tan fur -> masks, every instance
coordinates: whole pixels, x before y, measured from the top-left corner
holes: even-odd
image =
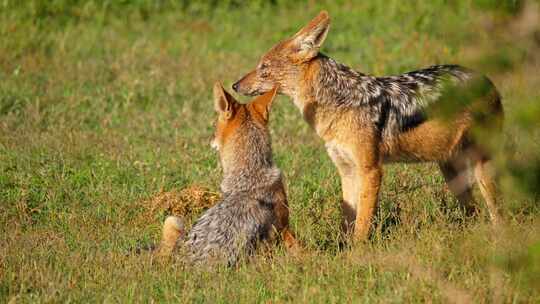
[[[181,219],[175,216],[168,216],[163,224],[162,235],[162,239],[157,251],[157,254],[161,256],[169,256],[173,252],[177,245],[177,242],[181,237],[184,233],[184,227],[183,223]]]

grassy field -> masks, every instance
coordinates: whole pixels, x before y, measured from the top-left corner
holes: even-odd
[[[242,1],[228,1],[223,4],[177,4],[167,1],[4,1],[0,1],[0,302],[309,302],[428,302],[525,303],[540,302],[540,197],[536,188],[540,183],[540,33],[534,12],[518,13],[516,1],[308,1],[238,4]],[[160,192],[178,190],[194,184],[218,191],[220,172],[215,153],[209,146],[214,116],[210,87],[218,79],[228,86],[249,70],[270,46],[296,31],[322,9],[328,9],[333,21],[323,52],[364,72],[378,75],[399,73],[437,63],[459,63],[487,73],[500,89],[506,111],[504,157],[500,157],[503,208],[508,224],[495,231],[490,227],[483,204],[480,216],[466,220],[434,164],[387,165],[373,233],[368,243],[340,250],[340,190],[338,176],[319,138],[308,127],[290,100],[280,96],[275,105],[271,123],[275,160],[286,176],[293,229],[307,249],[300,257],[289,256],[279,247],[272,256],[262,256],[238,269],[198,270],[183,264],[180,258],[160,263],[146,254],[130,254],[132,247],[157,241],[166,210],[152,207],[152,198]]]

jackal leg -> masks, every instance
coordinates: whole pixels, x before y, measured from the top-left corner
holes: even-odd
[[[175,216],[169,216],[165,221],[163,226],[162,233],[162,239],[160,244],[156,251],[158,256],[170,256],[177,246],[177,242],[184,233],[184,225],[183,221],[179,218]]]
[[[284,243],[285,247],[289,253],[296,254],[301,252],[302,251],[302,247],[292,232],[292,231],[287,227],[282,230],[281,235],[282,239]]]
[[[358,200],[357,194],[356,179],[354,175],[345,175],[341,173],[341,169],[340,172],[342,192],[342,200],[341,204],[342,212],[342,231],[346,234],[351,234],[354,230],[354,225],[356,217],[356,211]]]
[[[342,210],[342,231],[346,234],[350,234],[354,229],[354,224],[356,217],[356,210],[358,202],[358,191],[356,166],[350,154],[342,150],[331,145],[327,145],[327,149],[328,153],[338,170],[341,182],[342,196],[341,206]]]
[[[485,159],[478,159],[475,165],[475,176],[479,186],[482,195],[486,203],[491,220],[494,225],[500,224],[501,220],[497,204],[496,191],[496,184],[494,175],[494,171],[491,160]]]
[[[455,196],[460,204],[464,209],[467,216],[471,216],[475,214],[477,210],[472,193],[472,180],[470,174],[469,166],[467,157],[463,155],[444,162],[439,162],[439,166],[449,189]]]
[[[338,169],[341,179],[341,183],[343,194],[342,208],[343,218],[342,228],[346,234],[354,230],[354,238],[357,240],[365,240],[368,236],[373,215],[376,208],[382,175],[382,169],[378,151],[378,145],[376,140],[372,144],[368,144],[369,139],[376,139],[374,138],[368,137],[361,140],[350,142],[345,144],[327,143],[327,150],[331,158]]]
[[[382,177],[382,167],[379,165],[369,165],[365,166],[360,166],[358,177],[356,181],[356,186],[358,190],[358,198],[354,236],[355,240],[360,241],[366,240],[368,238],[374,212],[376,211],[378,198]]]

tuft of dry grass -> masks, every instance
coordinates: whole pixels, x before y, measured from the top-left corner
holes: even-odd
[[[142,204],[147,207],[147,209],[150,214],[163,213],[183,217],[197,215],[216,204],[221,198],[220,193],[209,190],[209,189],[196,184],[192,184],[180,190],[165,191],[161,190],[156,194],[150,198],[145,200]]]

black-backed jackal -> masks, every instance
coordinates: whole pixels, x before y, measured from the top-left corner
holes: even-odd
[[[499,221],[496,198],[496,189],[491,166],[492,152],[490,143],[496,142],[501,134],[503,111],[500,96],[489,79],[470,70],[456,65],[440,65],[395,76],[376,77],[358,72],[322,54],[319,50],[327,35],[330,22],[327,12],[323,11],[307,25],[292,37],[279,43],[262,56],[255,69],[233,84],[234,91],[247,95],[257,95],[268,91],[277,85],[280,93],[290,97],[305,119],[324,141],[329,155],[338,169],[342,181],[344,228],[348,231],[355,225],[354,234],[356,239],[365,239],[368,235],[372,217],[376,208],[383,172],[382,163],[392,161],[433,161],[438,163],[449,187],[469,212],[473,212],[471,185],[468,176],[469,162],[474,168],[474,173],[493,222]]]

